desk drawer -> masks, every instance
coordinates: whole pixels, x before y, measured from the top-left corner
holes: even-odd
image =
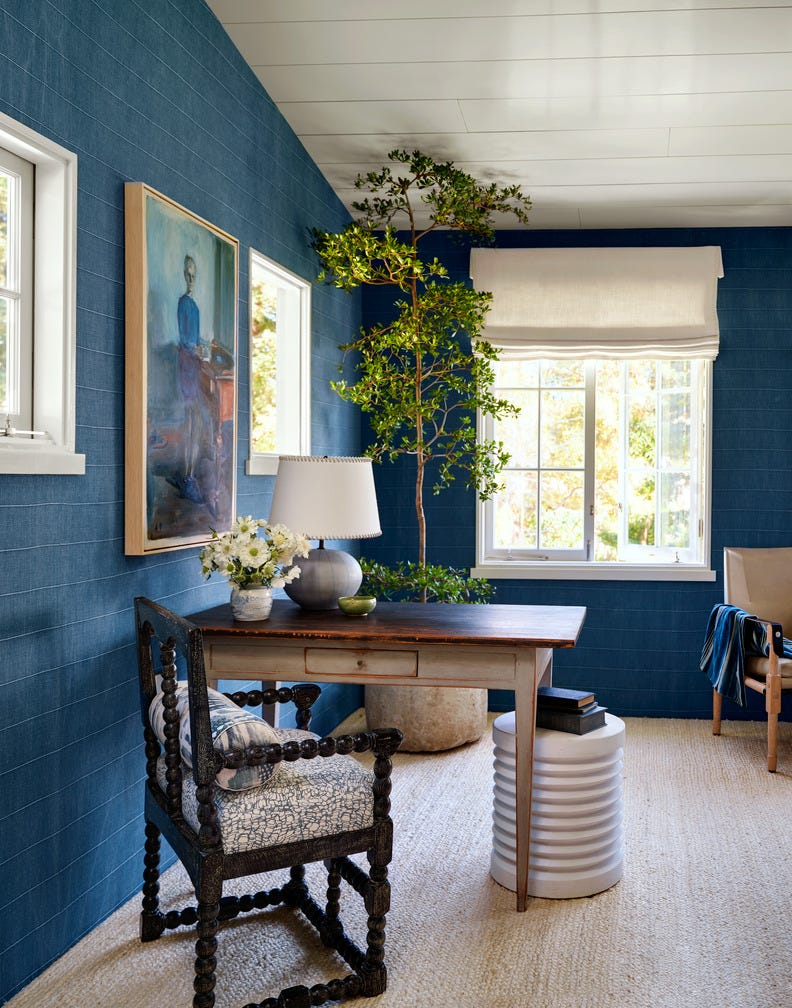
[[[516,658],[514,652],[499,652],[461,646],[443,648],[428,648],[420,652],[420,676],[427,678],[465,680],[483,680],[506,681],[515,679],[516,671]]]
[[[266,646],[245,644],[224,644],[215,646],[210,642],[204,642],[209,654],[211,673],[214,678],[222,678],[224,673],[250,673],[250,678],[255,679],[262,675],[274,679],[288,680],[291,673],[298,678],[302,676],[304,671],[304,651],[302,647],[290,647],[267,643]]]
[[[348,675],[352,677],[366,676],[417,677],[418,653],[409,651],[330,649],[329,648],[307,648],[305,654],[306,675]]]

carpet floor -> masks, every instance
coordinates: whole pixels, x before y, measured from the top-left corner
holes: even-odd
[[[489,877],[491,841],[492,749],[489,731],[478,742],[438,755],[396,755],[393,780],[394,856],[390,874],[394,895],[387,933],[388,990],[379,999],[346,1002],[358,1008],[643,1008],[788,1008],[792,1003],[792,860],[792,727],[781,724],[778,774],[765,770],[765,727],[763,723],[724,722],[723,735],[715,739],[706,720],[625,719],[625,860],[622,881],[594,897],[566,900],[532,899],[527,913],[515,914],[514,895]],[[119,909],[10,1001],[6,1008],[190,1008],[192,995],[193,933],[183,928],[145,946],[138,941],[138,898]],[[314,940],[312,929],[291,912],[280,908],[231,922],[220,929],[218,957],[217,1008],[235,1008],[271,996],[288,984],[323,982],[348,971]],[[178,865],[165,874],[162,886],[163,910],[194,902],[186,876]],[[362,940],[366,918],[356,910],[359,899],[350,895],[342,904],[352,937]],[[312,866],[308,873],[323,896],[323,876]],[[358,729],[360,715],[353,715],[341,729]],[[255,888],[266,888],[280,881],[266,876]]]

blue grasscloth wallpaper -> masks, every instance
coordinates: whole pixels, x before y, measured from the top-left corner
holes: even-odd
[[[305,229],[343,227],[346,213],[202,0],[0,0],[0,110],[76,152],[79,157],[77,316],[77,449],[87,456],[87,473],[81,477],[0,476],[0,857],[3,933],[0,939],[0,1002],[4,1001],[138,889],[142,870],[141,818],[143,764],[132,631],[132,598],[146,593],[185,614],[226,598],[225,583],[201,581],[195,549],[146,558],[124,556],[124,181],[144,181],[240,240],[238,512],[267,515],[272,481],[243,474],[248,441],[247,380],[247,255],[251,245],[309,280],[317,272]],[[594,688],[615,714],[708,717],[710,692],[696,666],[706,615],[722,594],[721,549],[731,545],[789,545],[792,540],[791,396],[792,244],[789,228],[710,231],[501,233],[499,245],[721,244],[726,275],[720,283],[721,352],[714,369],[713,558],[719,581],[705,584],[548,581],[498,582],[498,601],[585,604],[589,613],[578,649],[557,655],[557,682]],[[317,285],[313,293],[312,449],[315,453],[348,454],[361,450],[359,416],[329,389],[339,361],[338,345],[358,327],[362,306],[370,321],[388,308],[383,294],[351,297]],[[459,487],[429,501],[431,560],[468,568],[474,559],[474,501],[471,492]],[[378,474],[384,536],[366,545],[368,553],[389,560],[415,555],[410,473],[402,466],[384,466]],[[316,723],[323,731],[358,704],[359,693],[327,690]],[[468,251],[443,236],[432,247],[457,277],[467,277]],[[495,694],[491,705],[505,710],[511,697]]]
[[[341,228],[348,215],[202,0],[0,0],[0,111],[76,152],[79,158],[77,312],[77,450],[87,457],[84,477],[0,476],[0,857],[3,932],[0,938],[0,1004],[137,890],[142,872],[141,798],[144,769],[132,631],[132,599],[144,593],[185,614],[226,599],[225,582],[202,582],[195,548],[148,558],[124,556],[124,182],[147,183],[240,240],[238,512],[267,516],[272,479],[244,476],[248,440],[247,277],[250,245],[311,281],[318,270],[305,233],[308,227]],[[360,299],[316,285],[313,292],[313,451],[355,455],[360,449],[359,417],[328,388],[340,358],[337,347],[360,323]],[[359,703],[359,690],[327,690],[315,724],[326,731]]]
[[[577,648],[555,654],[555,681],[563,686],[592,688],[614,714],[709,718],[711,711],[710,686],[697,666],[710,607],[722,599],[722,547],[792,545],[792,397],[788,394],[792,375],[792,231],[788,228],[590,232],[499,232],[498,247],[672,246],[719,245],[722,249],[725,276],[719,281],[718,310],[721,330],[720,353],[714,365],[712,532],[712,564],[718,575],[715,583],[521,580],[496,581],[496,602],[586,605],[588,614]],[[468,569],[474,564],[475,498],[459,481],[436,497],[427,492],[428,560]],[[381,515],[386,535],[366,545],[365,554],[386,562],[415,558],[417,541],[411,495],[415,471],[402,464],[381,467],[377,475]],[[423,256],[441,258],[454,280],[468,280],[469,249],[447,233],[435,235],[422,244]],[[370,325],[390,310],[387,297],[378,289],[364,298],[364,325]],[[746,712],[727,703],[726,717],[762,717],[763,701],[753,692]],[[491,693],[491,709],[511,710],[512,694]]]

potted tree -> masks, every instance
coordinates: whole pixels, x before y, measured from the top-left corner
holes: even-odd
[[[424,601],[484,601],[492,595],[489,583],[460,571],[427,564],[427,525],[423,494],[429,485],[438,494],[461,473],[483,500],[498,488],[498,475],[509,458],[500,442],[477,440],[476,413],[500,418],[517,411],[509,401],[495,397],[491,391],[497,351],[480,337],[492,295],[451,280],[438,258],[421,259],[419,245],[437,229],[454,230],[481,244],[494,241],[493,215],[508,213],[526,224],[530,202],[517,186],[482,185],[449,162],[439,162],[419,151],[394,150],[387,156],[393,164],[357,177],[355,187],[369,194],[353,204],[359,216],[340,232],[312,231],[312,244],[323,266],[319,278],[348,291],[360,286],[387,286],[395,291],[393,317],[364,329],[341,349],[355,355],[355,381],[334,381],[333,388],[343,398],[358,405],[367,416],[373,439],[366,452],[378,463],[409,456],[415,466],[414,502],[417,528],[416,559],[391,568],[362,559],[368,589],[386,597]],[[378,707],[387,706],[386,720],[406,731],[406,749],[447,748],[481,735],[486,721],[486,698],[467,690],[421,691],[420,708],[426,712],[426,731],[416,725],[415,697],[407,688],[367,688],[366,704],[369,721],[379,721]],[[470,723],[471,715],[453,717],[449,703],[468,713],[472,700],[479,706],[472,715],[478,734],[458,722]],[[449,729],[437,735],[437,704]],[[409,707],[410,713],[400,717],[399,710]]]

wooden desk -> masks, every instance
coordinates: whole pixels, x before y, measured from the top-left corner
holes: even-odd
[[[348,617],[338,610],[309,612],[286,600],[275,600],[269,620],[258,622],[234,622],[227,604],[187,616],[203,630],[207,678],[392,684],[421,686],[474,687],[515,691],[517,809],[516,807],[517,911],[526,910],[527,896],[536,686],[552,678],[552,649],[574,647],[585,616],[585,608],[548,606],[381,603],[366,617]]]

